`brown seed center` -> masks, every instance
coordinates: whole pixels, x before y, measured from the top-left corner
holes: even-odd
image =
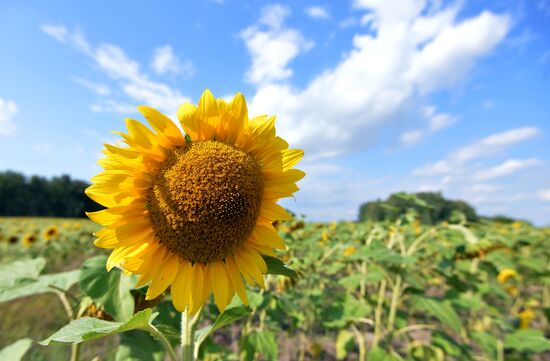
[[[172,252],[179,254],[182,258],[192,262],[208,263],[221,260],[232,254],[250,235],[258,218],[263,190],[263,184],[260,166],[253,157],[227,144],[215,141],[194,142],[171,151],[154,180],[148,198],[150,218],[155,232],[161,243],[165,244]]]

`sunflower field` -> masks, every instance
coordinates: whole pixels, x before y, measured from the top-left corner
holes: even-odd
[[[200,317],[192,320],[195,359],[206,360],[524,360],[548,360],[550,347],[548,338],[550,310],[549,228],[536,228],[522,222],[507,224],[491,222],[422,225],[412,210],[395,222],[359,223],[313,223],[298,219],[278,223],[277,228],[289,251],[277,253],[282,261],[266,256],[265,290],[247,289],[248,306],[235,295],[222,314],[212,300],[207,300]],[[146,300],[147,286],[135,287],[136,277],[124,275],[120,268],[105,271],[107,252],[91,246],[98,226],[89,221],[76,219],[0,218],[0,360],[179,360],[181,327],[180,318],[168,291]]]

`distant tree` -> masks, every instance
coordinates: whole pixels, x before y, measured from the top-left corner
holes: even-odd
[[[85,182],[71,179],[69,175],[64,175],[50,179],[38,176],[26,177],[22,174],[10,171],[0,172],[0,216],[35,216],[70,217],[84,217],[86,211],[93,211],[101,209],[99,205],[87,197],[83,191],[90,185]]]
[[[385,220],[394,221],[411,209],[415,210],[419,218],[423,223],[432,224],[444,221],[449,221],[453,212],[461,212],[468,221],[476,221],[478,218],[474,208],[469,205],[465,202],[460,200],[448,200],[444,198],[440,192],[422,192],[413,194],[401,193],[391,194],[386,201],[378,200],[364,203],[360,206],[359,213],[359,220],[364,221],[368,220],[373,221],[380,221]]]

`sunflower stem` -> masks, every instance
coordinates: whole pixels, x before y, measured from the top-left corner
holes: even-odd
[[[195,342],[194,337],[197,324],[201,315],[202,309],[201,307],[195,316],[191,317],[189,314],[187,309],[182,313],[181,326],[181,335],[182,357],[182,361],[195,361],[198,357],[198,349],[195,349]]]
[[[181,335],[182,357],[182,361],[194,361],[194,341],[193,328],[191,324],[187,309],[182,313],[181,326]]]

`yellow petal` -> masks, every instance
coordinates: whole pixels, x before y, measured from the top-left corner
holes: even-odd
[[[189,314],[193,315],[201,308],[204,303],[203,296],[204,290],[208,287],[204,287],[204,283],[206,283],[204,275],[203,267],[197,263],[193,266],[191,274],[192,276],[191,278],[193,281],[191,285]],[[207,297],[205,295],[204,299]]]
[[[193,141],[202,140],[200,123],[197,116],[198,110],[193,104],[188,102],[183,104],[178,108],[177,115],[180,122],[185,132]]]
[[[159,268],[152,280],[146,295],[145,298],[147,300],[151,300],[159,295],[171,284],[178,273],[179,267],[179,256],[174,254],[168,253],[167,257],[163,260],[162,264],[157,265]]]
[[[192,267],[190,263],[185,260],[181,260],[180,268],[176,277],[172,285],[171,290],[172,298],[174,305],[179,312],[184,312],[188,306],[190,301],[190,295],[192,286],[191,283],[198,281],[192,278]]]
[[[165,146],[176,145],[181,145],[186,142],[177,126],[174,124],[170,118],[153,108],[145,106],[138,106],[138,109],[143,115],[147,120],[153,129],[157,132],[159,137],[162,141]]]
[[[252,233],[252,238],[258,241],[256,243],[264,242],[269,245],[276,249],[285,250],[286,248],[284,241],[272,225],[266,226],[268,225],[256,225]]]
[[[218,111],[218,107],[217,102],[215,98],[209,89],[205,89],[200,98],[198,104],[198,111],[201,117],[207,118],[208,117],[213,117],[218,116],[219,112]]]
[[[227,301],[229,293],[229,282],[226,271],[221,262],[215,262],[208,265],[207,267],[211,267],[210,276],[211,274],[212,286],[216,305],[222,314],[223,313],[227,304]]]
[[[236,291],[244,305],[248,305],[248,300],[245,287],[240,273],[236,264],[233,257],[227,257],[225,266],[227,273],[235,291]]]
[[[253,253],[262,260],[263,264],[263,268],[267,269],[265,263],[257,253],[251,249],[247,248],[244,245],[239,248],[235,254],[236,258],[236,262],[238,267],[242,274],[247,274],[251,276],[254,280],[260,287],[265,288],[264,280],[262,274],[262,272],[259,267],[259,263]],[[250,250],[250,252],[244,250],[246,249]]]
[[[261,205],[260,216],[272,220],[289,220],[293,217],[282,207],[276,203],[264,200]]]

